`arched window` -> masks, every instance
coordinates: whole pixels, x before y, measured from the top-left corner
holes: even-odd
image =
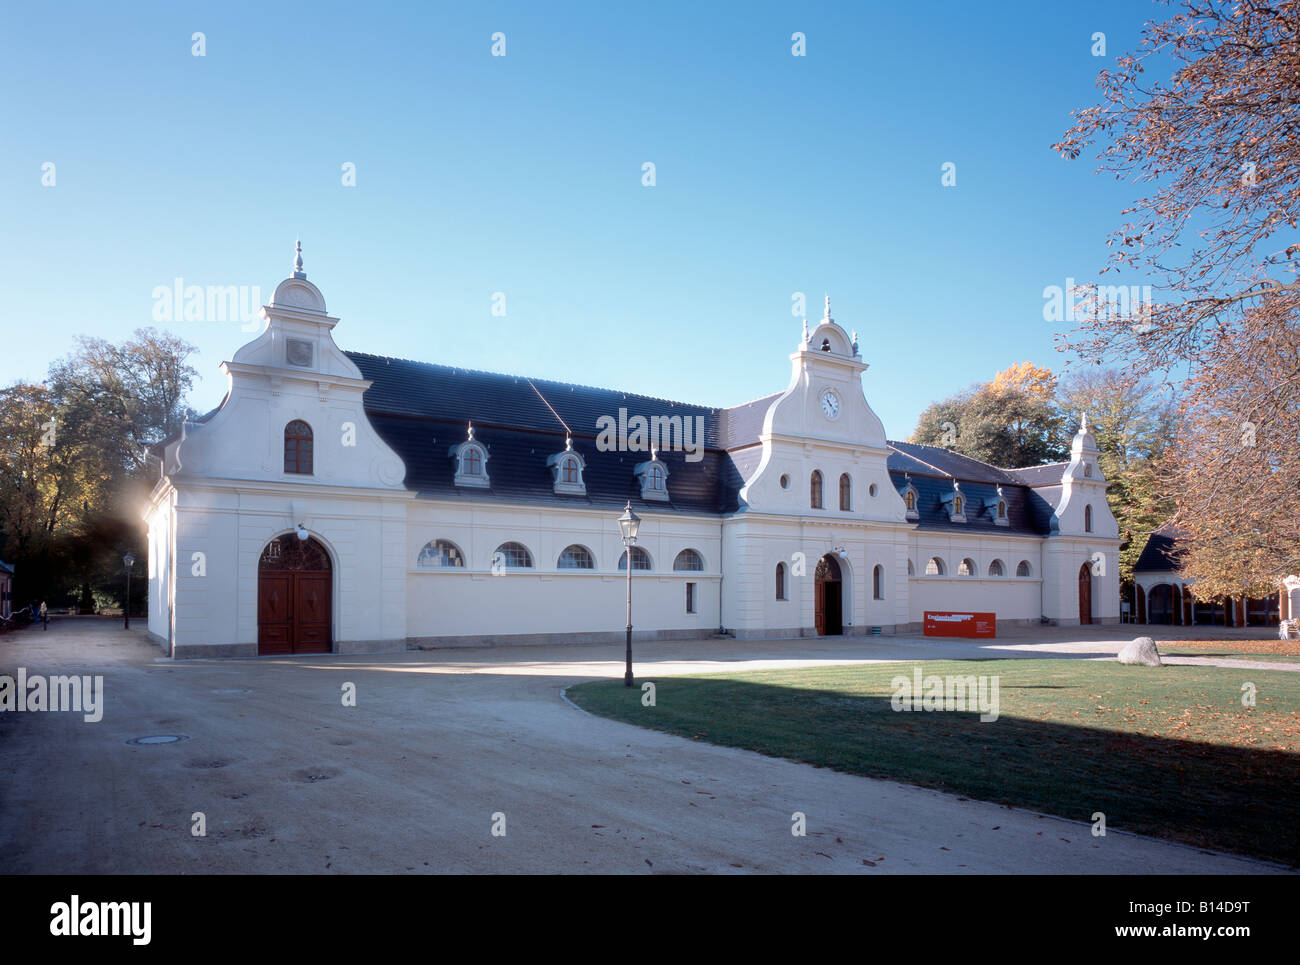
[[[873,598],[877,600],[884,600],[884,569],[882,565],[876,565],[873,569]]]
[[[684,549],[678,553],[674,561],[673,568],[674,571],[704,571],[703,559],[699,553],[693,549]]]
[[[999,519],[1006,519],[1006,504],[1004,500],[999,500],[997,508],[998,516]]]
[[[471,446],[465,449],[463,453],[462,466],[462,471],[464,475],[471,476],[481,476],[483,473],[483,462],[481,454],[477,447]]]
[[[575,544],[569,546],[562,551],[557,560],[557,569],[593,569],[595,564],[592,554],[586,547]]]
[[[945,574],[945,567],[942,559],[938,557],[931,557],[927,563],[925,570],[925,574],[931,576],[941,576]]]
[[[959,515],[963,514],[964,500],[962,496],[959,495],[954,498],[954,506],[953,515]]]
[[[786,600],[786,575],[785,564],[781,562],[776,563],[775,578],[775,600]]]
[[[647,571],[651,569],[650,559],[647,552],[639,546],[632,546],[633,571],[643,570]],[[625,550],[619,559],[618,568],[621,571],[626,571],[628,554]]]
[[[463,554],[456,545],[446,540],[438,539],[425,544],[417,559],[417,568],[465,567]]]
[[[516,542],[507,542],[500,545],[493,554],[492,567],[495,570],[503,568],[509,569],[520,568],[533,568],[533,563],[531,554],[526,547]]]
[[[1030,577],[1032,574],[1032,569],[1030,564],[1027,560],[1023,560],[1018,563],[1016,574],[1017,577]]]
[[[661,492],[665,489],[665,478],[662,466],[655,464],[649,467],[647,474],[647,488],[652,491]]]
[[[839,484],[839,505],[841,511],[851,511],[851,479],[848,473],[840,475]]]
[[[972,559],[968,558],[963,558],[960,563],[957,572],[959,576],[978,576],[976,565]]]
[[[814,470],[811,476],[810,483],[810,507],[816,509],[823,509],[823,482],[822,475],[819,470]]]
[[[1084,520],[1084,524],[1085,532],[1092,532],[1092,510],[1091,505],[1085,505]]]
[[[993,559],[989,565],[988,574],[991,577],[1001,577],[1005,575],[1004,566],[1003,562],[999,559]]]
[[[568,484],[577,484],[580,478],[578,463],[576,459],[572,457],[567,457],[562,461],[561,468],[561,482]]]
[[[311,428],[304,420],[293,420],[284,429],[284,473],[313,474],[313,433]]]
[[[906,510],[913,513],[916,509],[916,491],[909,489],[905,494],[905,500]]]

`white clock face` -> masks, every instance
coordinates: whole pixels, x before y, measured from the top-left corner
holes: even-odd
[[[838,417],[840,410],[840,401],[837,395],[832,391],[828,390],[822,394],[821,401],[821,407],[825,416],[832,421]]]

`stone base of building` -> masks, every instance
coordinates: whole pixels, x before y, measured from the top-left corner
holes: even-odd
[[[614,631],[525,634],[451,635],[447,636],[408,638],[404,647],[408,650],[432,650],[443,649],[557,645],[591,645],[624,644],[626,640],[625,630]],[[705,630],[665,630],[633,631],[633,644],[669,641],[709,639],[717,634],[716,627]]]

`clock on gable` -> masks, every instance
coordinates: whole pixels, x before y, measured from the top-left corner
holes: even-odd
[[[820,401],[821,409],[828,420],[835,420],[839,415],[841,408],[841,403],[838,394],[833,390],[828,389],[822,392]]]

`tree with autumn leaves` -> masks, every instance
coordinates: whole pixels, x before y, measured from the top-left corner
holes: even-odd
[[[187,361],[194,347],[178,337],[143,328],[120,345],[94,338],[79,338],[75,350],[52,365],[44,382],[20,382],[0,388],[0,557],[15,565],[15,604],[20,607],[37,598],[91,609],[96,591],[116,598],[121,591],[122,553],[129,548],[138,559],[145,559],[139,505],[153,483],[145,473],[145,448],[177,430],[189,412],[184,402],[196,373]],[[142,600],[146,582],[133,583],[133,595]]]
[[[1068,159],[1096,147],[1100,171],[1132,179],[1143,190],[1112,237],[1108,270],[1138,272],[1153,283],[1154,300],[1122,312],[1093,310],[1063,344],[1088,359],[1119,368],[1131,379],[1181,380],[1177,420],[1158,488],[1176,502],[1175,522],[1186,540],[1180,566],[1202,600],[1226,594],[1261,595],[1275,590],[1279,577],[1300,571],[1300,318],[1300,280],[1296,276],[1300,206],[1300,2],[1189,1],[1174,16],[1146,25],[1137,53],[1121,57],[1098,77],[1102,104],[1081,110],[1056,148]]]
[[[1068,459],[1070,440],[1086,412],[1100,455],[1101,469],[1108,483],[1107,500],[1121,532],[1120,581],[1127,582],[1148,534],[1170,519],[1175,506],[1160,490],[1161,462],[1171,437],[1175,412],[1169,396],[1149,380],[1134,380],[1119,370],[1087,367],[1059,377],[1048,368],[1027,361],[1009,366],[990,380],[926,407],[910,441],[945,447],[999,467],[1015,468]]]

